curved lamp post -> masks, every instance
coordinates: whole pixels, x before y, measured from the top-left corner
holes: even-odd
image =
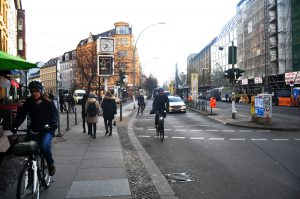
[[[143,29],[138,36],[134,46],[133,53],[133,58],[132,62],[133,66],[133,97],[135,97],[136,91],[135,72],[136,74],[135,65],[135,61],[136,47],[139,39],[143,32],[149,28],[156,25],[165,24],[164,22],[160,22],[158,23],[152,24]]]

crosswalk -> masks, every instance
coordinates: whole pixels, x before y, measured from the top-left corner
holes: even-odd
[[[252,129],[248,130],[242,129],[199,129],[194,128],[190,129],[185,129],[184,126],[173,126],[173,128],[169,127],[165,129],[166,134],[165,137],[166,139],[183,140],[195,140],[218,141],[224,141],[239,142],[243,141],[258,142],[270,141],[279,142],[296,141],[300,141],[300,137],[292,138],[288,138],[276,137],[272,138],[260,137],[255,137],[251,138],[247,137],[243,137],[243,134],[238,136],[234,136],[230,135],[226,137],[227,133],[267,133],[272,131],[270,130]],[[136,127],[135,129],[139,133],[138,138],[158,138],[155,134],[156,129],[152,127]],[[217,133],[220,132],[220,136],[210,137],[211,133]],[[197,132],[201,134],[201,136],[197,136]],[[182,133],[182,135],[178,134]],[[204,133],[208,133],[207,135]]]
[[[278,142],[295,141],[300,141],[300,138],[241,138],[234,138],[216,137],[196,137],[178,136],[165,136],[165,138],[168,138],[176,140],[198,140],[217,141],[233,141],[231,142],[238,141],[249,141],[253,142],[270,141]],[[142,138],[159,138],[159,136],[153,135],[140,135],[137,137]]]

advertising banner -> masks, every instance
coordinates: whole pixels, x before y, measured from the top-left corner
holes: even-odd
[[[197,100],[198,94],[198,73],[191,73],[191,88],[193,100]]]
[[[294,84],[300,84],[300,71],[296,72],[285,73],[285,82],[287,85]]]
[[[104,77],[108,77],[113,74],[113,57],[109,56],[98,56],[98,75]]]
[[[256,96],[255,97],[255,105],[254,103],[255,114],[259,117],[265,118],[268,119],[272,118],[272,98],[271,94],[261,94]]]

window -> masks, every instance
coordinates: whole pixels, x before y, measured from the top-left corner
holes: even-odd
[[[23,39],[24,38],[20,37],[18,39],[18,50],[23,50]]]
[[[118,51],[118,57],[122,58],[127,56],[127,51]]]
[[[18,21],[18,30],[23,30],[23,18],[19,18]]]
[[[127,35],[129,34],[129,27],[125,26],[118,26],[120,27],[116,27],[116,34],[120,34]]]

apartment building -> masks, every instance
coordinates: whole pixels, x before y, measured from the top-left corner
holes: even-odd
[[[59,63],[59,58],[57,57],[51,59],[43,65],[40,69],[40,79],[42,83],[44,86],[44,90],[49,93],[55,96],[57,95],[57,71],[57,66]]]

